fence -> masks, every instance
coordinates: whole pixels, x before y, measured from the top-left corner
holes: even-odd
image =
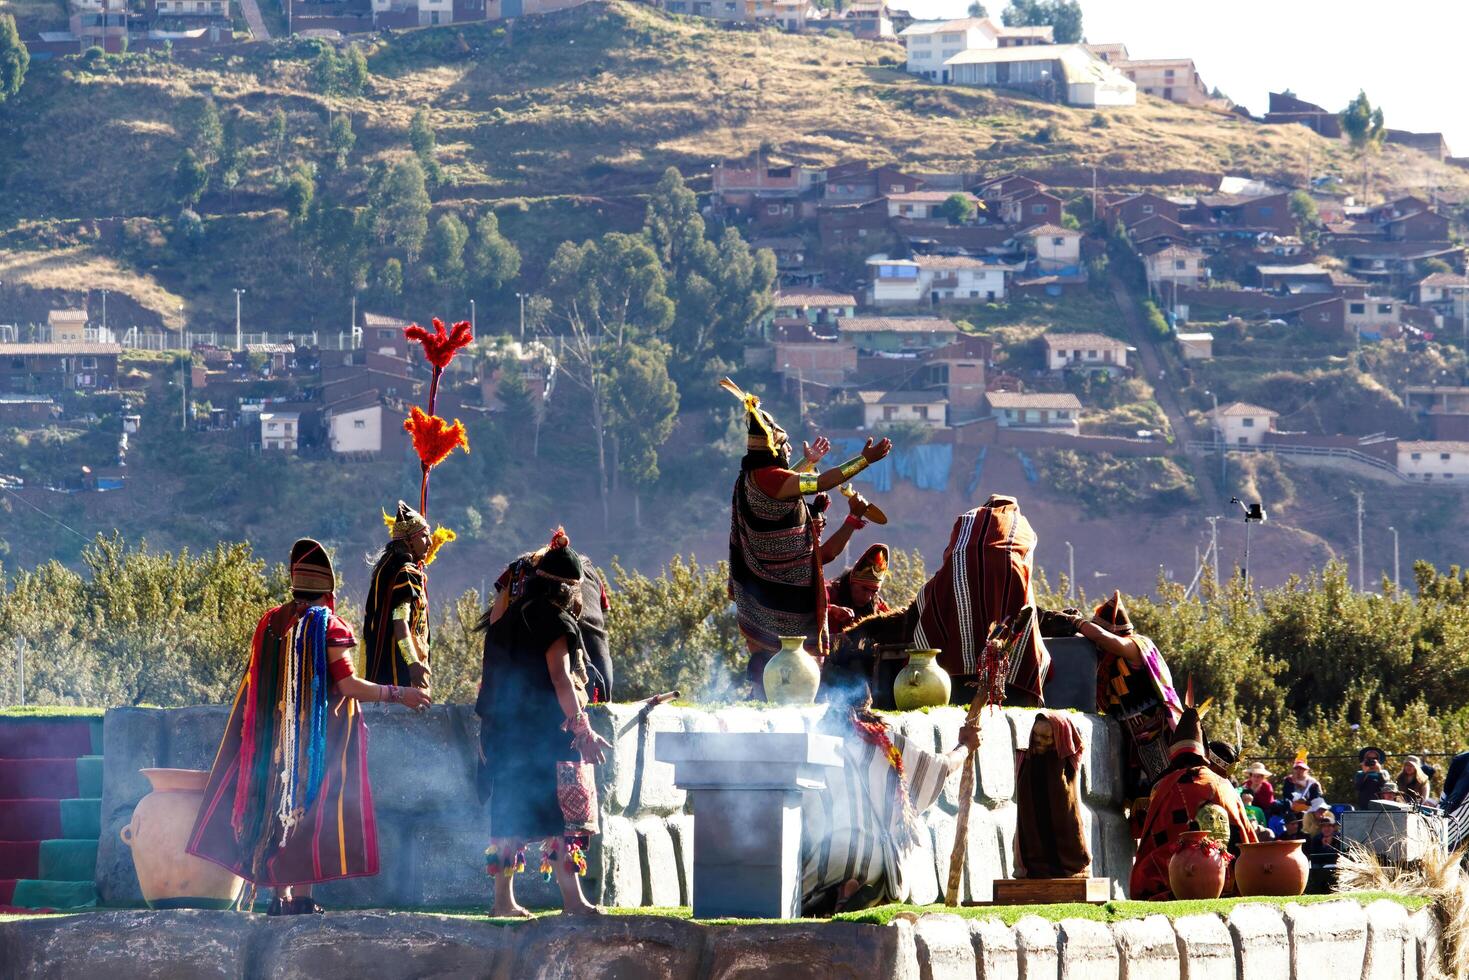
[[[1407,477],[1393,464],[1352,449],[1342,447],[1271,445],[1235,445],[1214,441],[1188,441],[1187,450],[1192,453],[1216,453],[1222,450],[1231,453],[1342,459],[1367,466],[1409,485],[1419,485]]]
[[[119,342],[124,349],[159,351],[179,351],[190,350],[197,345],[236,347],[236,336],[233,331],[184,332],[176,333],[144,329],[133,327],[121,334]],[[239,336],[240,346],[256,344],[289,343],[299,346],[330,350],[353,350],[361,346],[361,331],[342,330],[336,332],[320,331],[276,333],[264,332],[242,332]]]

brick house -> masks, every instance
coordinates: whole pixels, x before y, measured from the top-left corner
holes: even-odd
[[[47,320],[50,343],[86,343],[86,328],[88,320],[87,311],[80,309],[66,309],[48,311]]]
[[[920,190],[903,193],[893,193],[885,195],[889,218],[904,218],[916,220],[946,220],[942,210],[947,201],[955,195],[967,199],[977,213],[984,205],[978,197],[964,192],[951,191]]]
[[[1097,333],[1047,333],[1041,338],[1046,352],[1046,364],[1049,371],[1056,372],[1068,370],[1107,370],[1112,369],[1127,370],[1128,347],[1123,341]]]
[[[864,351],[901,352],[940,348],[953,343],[960,338],[961,332],[958,326],[950,320],[937,317],[844,317],[838,323],[841,341],[847,342]]]
[[[1456,313],[1460,303],[1469,302],[1469,276],[1456,273],[1435,272],[1419,281],[1415,286],[1415,300],[1419,305],[1452,307]]]
[[[1261,195],[1233,194],[1202,195],[1198,200],[1197,211],[1203,222],[1245,232],[1270,232],[1280,235],[1297,235],[1299,228],[1290,206],[1290,196],[1287,192]]]
[[[778,289],[774,298],[770,321],[802,319],[813,325],[834,325],[838,318],[853,316],[857,303],[856,296],[817,286],[785,286]],[[831,333],[828,329],[817,333]]]
[[[1025,230],[1020,237],[1028,241],[1036,270],[1046,273],[1080,269],[1081,261],[1082,232],[1050,224],[1043,224]]]
[[[399,357],[407,356],[408,342],[402,332],[411,322],[395,317],[365,312],[361,314],[363,334],[363,349],[390,354]]]
[[[1099,209],[1099,214],[1109,222],[1121,221],[1124,226],[1129,228],[1146,218],[1161,215],[1175,221],[1179,221],[1180,207],[1178,203],[1154,192],[1142,192],[1103,201]]]
[[[1019,228],[1026,228],[1037,225],[1060,225],[1062,221],[1063,205],[1061,198],[1044,190],[1037,190],[1027,194],[1017,194],[1004,200],[999,211],[1001,220],[1006,224]]]
[[[871,200],[858,203],[823,203],[818,206],[817,217],[818,232],[823,249],[830,250],[861,246],[871,247],[871,243],[884,241],[890,229],[887,201],[878,197]]]
[[[993,354],[993,343],[987,339],[971,336],[961,336],[958,340],[926,352],[921,356],[930,366],[929,379],[936,385],[942,387],[947,397],[950,424],[978,417],[983,413],[989,363]]]
[[[893,194],[901,194],[923,189],[926,183],[923,179],[888,166],[873,167],[860,163],[838,164],[827,169],[822,187],[822,200],[826,203],[860,203]]]
[[[121,345],[109,343],[0,343],[0,393],[51,394],[69,390],[114,390],[116,385]]]
[[[818,341],[811,342],[774,341],[772,370],[779,375],[822,384],[839,385],[856,373],[858,362],[857,346],[851,341]]]
[[[1149,290],[1158,295],[1166,285],[1174,287],[1198,286],[1205,280],[1207,272],[1204,265],[1205,253],[1200,249],[1185,246],[1171,245],[1144,256],[1143,260]]]

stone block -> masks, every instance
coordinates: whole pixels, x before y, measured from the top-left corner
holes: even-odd
[[[688,906],[692,904],[693,854],[693,816],[688,814],[676,814],[666,818],[666,824],[674,850],[677,863],[679,890],[679,905]]]
[[[1112,928],[1121,962],[1121,976],[1129,980],[1177,980],[1181,975],[1181,962],[1175,932],[1169,919],[1161,914],[1140,919],[1126,920],[1115,923]]]
[[[921,980],[974,980],[976,973],[975,953],[966,921],[955,914],[939,913],[922,915],[914,925],[915,945]]]
[[[941,900],[947,888],[948,873],[954,840],[957,819],[936,806],[921,816],[931,840],[938,886]],[[967,885],[967,874],[961,880],[959,897],[961,901],[967,900],[971,897]],[[966,852],[966,870],[969,863]]]
[[[1417,943],[1406,908],[1392,901],[1376,901],[1365,908],[1367,935],[1365,962],[1361,976],[1363,980],[1409,980],[1418,976]]]
[[[744,706],[733,706],[720,709],[714,713],[715,730],[731,732],[759,732],[768,730],[763,710]]]
[[[641,872],[641,856],[637,834],[631,821],[623,817],[603,816],[599,838],[601,854],[600,904],[610,907],[638,907],[642,904],[643,886]]]
[[[668,814],[684,810],[687,800],[686,792],[674,784],[674,767],[670,764],[656,761],[654,749],[654,740],[659,732],[682,732],[686,730],[686,716],[691,712],[685,709],[662,705],[649,712],[641,726],[641,734],[632,794],[628,810],[629,815]],[[794,720],[796,732],[804,731],[797,716]]]
[[[931,753],[939,751],[939,737],[935,718],[923,711],[912,711],[893,716],[888,716],[887,720],[890,726],[897,730],[904,738],[918,747]],[[951,742],[947,747],[952,748],[955,743]]]
[[[1366,914],[1356,901],[1343,900],[1311,905],[1287,905],[1284,911],[1285,924],[1290,938],[1290,951],[1293,976],[1304,977],[1310,974],[1325,977],[1361,977],[1366,951]]]
[[[990,900],[993,895],[993,881],[1005,877],[1004,864],[1000,852],[1000,837],[989,810],[976,803],[971,809],[968,826],[966,856],[960,900]],[[936,870],[941,894],[946,888],[957,818],[936,808],[924,815],[933,839]]]
[[[117,837],[121,828],[129,824],[135,804],[152,788],[138,770],[162,766],[162,710],[140,708],[117,708],[106,711],[103,722],[104,755],[100,834],[97,861],[97,887],[100,901],[106,904],[128,904],[142,902],[130,849]]]
[[[1086,919],[1070,918],[1061,920],[1057,925],[1059,980],[1118,980],[1120,967],[1119,951],[1112,932],[1106,923]]]
[[[604,978],[625,978],[629,980],[693,980],[698,975],[705,942],[701,927],[691,922],[661,916],[630,916],[580,917],[550,916],[510,928],[510,950],[498,959],[492,976],[498,980],[600,980]]]
[[[368,768],[376,810],[412,814],[414,822],[421,822],[427,814],[442,813],[469,820],[477,795],[475,779],[477,753],[473,743],[465,742],[462,718],[449,706],[437,705],[419,714],[396,705],[368,704],[361,706],[368,731]]]
[[[231,707],[223,705],[204,705],[162,710],[162,757],[166,766],[173,768],[209,770],[220,745],[229,717]]]
[[[480,827],[429,825],[406,834],[410,841],[413,866],[413,896],[408,905],[436,909],[482,907],[492,903],[493,883],[485,872],[484,852],[489,840],[487,819]],[[518,884],[532,875],[521,875]],[[535,871],[528,858],[528,870]]]
[[[774,925],[712,926],[707,929],[707,952],[701,977],[711,980],[771,980],[775,978],[799,978],[803,980],[850,980],[854,978],[896,978],[917,980],[914,930],[909,923],[899,921],[888,927],[841,922],[815,923],[802,922]]]
[[[977,980],[1020,980],[1021,975],[1019,963],[1016,932],[999,920],[984,919],[969,921],[970,936],[975,955]]]
[[[1430,909],[1424,908],[1411,913],[1409,917],[1410,929],[1415,939],[1417,950],[1417,968],[1416,977],[1420,980],[1436,980],[1444,975],[1440,963],[1439,926]]]
[[[1015,793],[1015,738],[1013,729],[1006,717],[1006,713],[986,711],[981,719],[982,742],[978,755],[977,798],[992,806],[1011,801]],[[949,747],[957,743],[957,731]],[[1027,740],[1029,729],[1027,724],[1026,730]]]
[[[588,710],[593,729],[612,745],[606,752],[606,761],[596,769],[599,800],[604,812],[623,814],[631,804],[638,773],[638,760],[642,742],[641,709],[638,704],[613,704],[596,705]]]
[[[1291,977],[1291,961],[1289,935],[1281,911],[1273,907],[1259,904],[1240,904],[1229,911],[1228,926],[1234,947],[1239,977]]]
[[[163,912],[113,911],[74,916],[18,919],[0,923],[0,959],[5,977],[24,977],[30,980],[71,980],[79,976],[105,977],[109,980],[154,980],[161,977],[187,977],[200,980],[244,980],[246,973],[246,948],[261,919],[232,912],[181,911]]]
[[[998,876],[1008,878],[1014,876],[1014,863],[1017,809],[1014,805],[1007,804],[988,811],[989,818],[998,835],[999,861],[1003,874]]]
[[[942,900],[947,878],[939,879],[937,869],[938,863],[933,837],[926,825],[918,826],[918,844],[904,858],[904,878],[909,890],[906,901],[915,905],[930,905]]]
[[[1067,716],[1077,727],[1083,738],[1085,749],[1082,774],[1082,799],[1096,806],[1118,806],[1122,801],[1123,791],[1122,768],[1123,764],[1121,732],[1116,722],[1099,715],[1071,711]]]
[[[1092,823],[1092,874],[1097,877],[1105,877],[1113,881],[1113,895],[1117,898],[1126,897],[1131,870],[1136,850],[1127,819],[1119,810],[1111,808],[1091,808],[1084,804],[1084,811],[1089,810]]]
[[[1237,980],[1235,947],[1230,930],[1223,919],[1213,913],[1179,917],[1173,923],[1183,975],[1188,980]]]
[[[665,820],[658,817],[644,817],[634,821],[633,827],[638,839],[642,885],[641,905],[657,907],[673,907],[681,904],[677,855]]]
[[[764,710],[765,731],[781,733],[802,733],[809,730],[801,708],[796,706],[778,706]]]
[[[485,923],[444,917],[385,912],[270,920],[262,925],[261,947],[252,976],[277,980],[305,977],[334,978],[394,976],[439,980],[492,976],[498,958],[507,954],[516,932]]]
[[[1057,928],[1054,924],[1037,916],[1025,916],[1015,924],[1014,931],[1020,974],[1026,980],[1059,980],[1059,958]]]

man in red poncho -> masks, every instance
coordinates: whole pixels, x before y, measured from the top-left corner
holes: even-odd
[[[1168,871],[1169,862],[1176,851],[1183,832],[1197,828],[1200,811],[1205,808],[1222,810],[1228,825],[1228,848],[1236,854],[1240,843],[1255,843],[1258,839],[1237,792],[1227,779],[1217,774],[1208,764],[1208,749],[1201,722],[1210,703],[1195,708],[1191,691],[1186,694],[1184,711],[1175,729],[1169,752],[1171,766],[1154,785],[1131,874],[1129,890],[1132,900],[1160,901],[1173,900]],[[1226,894],[1233,889],[1232,872],[1224,887]]]

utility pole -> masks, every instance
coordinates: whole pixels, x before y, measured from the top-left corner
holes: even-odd
[[[469,301],[471,309],[471,316],[470,320],[471,326],[471,333],[477,333],[476,328],[476,310],[475,301],[472,297]]]
[[[25,686],[25,667],[26,641],[23,636],[17,636],[16,642],[18,673],[18,689],[19,705],[23,707],[26,703]]]
[[[186,349],[181,364],[180,378],[181,398],[181,431],[187,432],[187,386],[188,374],[191,364],[191,353]]]
[[[519,301],[519,339],[523,344],[524,338],[525,316],[525,302],[526,294],[517,292],[516,295]]]
[[[1093,164],[1092,171],[1092,204],[1093,210],[1092,219],[1094,223],[1099,220],[1098,197],[1098,188],[1097,167]]]
[[[1394,571],[1393,578],[1394,592],[1400,591],[1399,539],[1399,534],[1394,526],[1390,526],[1388,530],[1392,533],[1393,539],[1393,565]]]
[[[1358,592],[1365,592],[1365,570],[1364,557],[1363,526],[1364,504],[1362,491],[1353,491],[1357,506],[1357,538]]]
[[[1074,556],[1074,549],[1072,544],[1068,539],[1065,544],[1068,554],[1068,564],[1067,599],[1075,599],[1075,579]]]
[[[108,289],[101,289],[102,299],[102,336],[106,337],[107,323],[107,301]]]
[[[242,341],[241,310],[241,298],[246,290],[242,288],[234,288],[233,291],[235,295],[236,303],[236,325],[235,350],[240,351],[244,349]]]
[[[1214,586],[1217,592],[1219,585],[1219,571],[1220,559],[1217,540],[1217,523],[1223,515],[1216,515],[1205,518],[1210,525],[1210,544],[1209,551],[1212,556],[1212,575]]]

